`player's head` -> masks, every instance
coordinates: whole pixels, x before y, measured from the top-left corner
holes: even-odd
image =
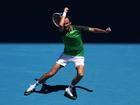
[[[67,15],[64,21],[64,25],[65,29],[71,28],[70,27],[72,23],[71,20],[72,19],[68,16]]]

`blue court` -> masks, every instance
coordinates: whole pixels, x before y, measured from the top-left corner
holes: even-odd
[[[53,87],[57,86],[61,89],[57,89],[48,93],[34,93],[28,96],[24,96],[24,90],[28,87],[30,83],[35,83],[34,79],[39,77],[50,69],[57,59],[63,50],[63,44],[0,44],[0,105],[140,105],[140,44],[84,44],[85,50],[85,75],[82,81],[78,84],[76,89],[78,98],[76,100],[72,100],[64,96],[64,91],[61,86],[69,85],[72,79],[75,75],[76,71],[73,64],[66,65],[66,68],[62,68],[55,76],[47,81],[47,84]],[[41,87],[36,88],[39,90]]]

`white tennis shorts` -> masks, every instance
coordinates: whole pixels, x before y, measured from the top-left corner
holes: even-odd
[[[63,65],[61,66],[66,66],[67,64],[71,62],[75,64],[75,68],[76,67],[80,65],[84,65],[84,57],[82,56],[74,56],[66,55],[62,53],[62,54],[58,59],[56,62],[58,64]]]

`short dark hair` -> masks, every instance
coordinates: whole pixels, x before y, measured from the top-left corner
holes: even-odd
[[[70,16],[68,15],[65,17],[68,18],[72,23],[72,20]]]

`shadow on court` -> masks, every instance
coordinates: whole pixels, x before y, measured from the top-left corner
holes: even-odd
[[[69,86],[67,85],[58,85],[50,86],[52,85],[43,84],[40,90],[36,91],[37,90],[33,91],[36,93],[45,94],[49,94],[55,92],[61,91],[65,91],[65,89]],[[75,100],[77,97],[77,93],[76,89],[80,89],[84,90],[88,92],[92,92],[94,91],[81,86],[76,86],[73,91],[73,93],[74,97],[71,97],[65,93],[64,94],[65,97]]]

